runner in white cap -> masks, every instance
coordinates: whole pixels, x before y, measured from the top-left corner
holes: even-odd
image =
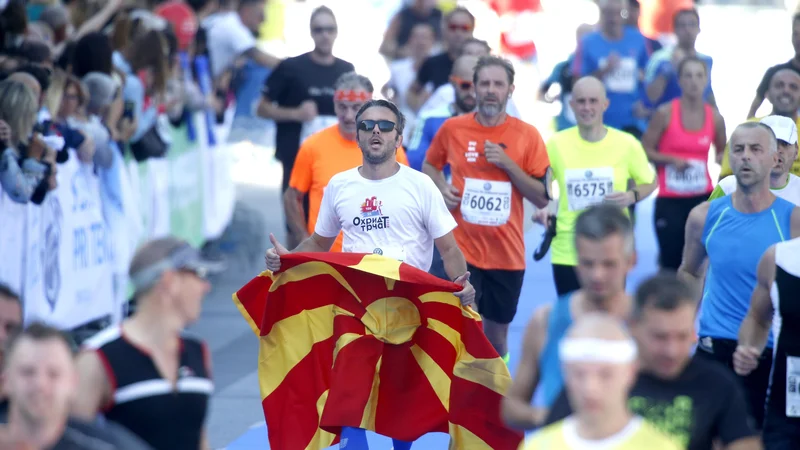
[[[572,326],[567,336],[559,345],[559,353],[565,376],[567,391],[574,409],[574,414],[543,429],[521,447],[525,450],[576,450],[580,449],[649,450],[671,450],[680,448],[670,439],[638,416],[633,415],[628,408],[628,394],[637,376],[637,345],[624,329],[621,322],[607,314],[595,313],[586,315]]]
[[[772,170],[770,176],[770,189],[777,196],[791,202],[796,205],[800,205],[800,178],[790,172],[798,154],[798,135],[795,121],[787,117],[776,115],[772,115],[762,118],[760,122],[769,126],[775,134],[778,144],[778,161]],[[731,175],[721,179],[708,200],[712,200],[730,194],[736,190],[736,178]]]

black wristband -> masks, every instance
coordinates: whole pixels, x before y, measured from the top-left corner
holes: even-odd
[[[634,193],[634,203],[638,203],[640,198],[638,190],[634,188],[634,189],[629,190]]]

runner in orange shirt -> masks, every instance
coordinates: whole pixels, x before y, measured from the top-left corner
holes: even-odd
[[[542,208],[548,205],[550,170],[546,147],[537,129],[530,125],[506,114],[506,105],[514,90],[514,67],[506,60],[493,56],[480,57],[475,69],[474,82],[478,112],[447,119],[439,130],[427,152],[423,171],[430,176],[441,190],[448,208],[452,211],[458,225],[453,234],[467,261],[479,310],[484,319],[484,332],[497,351],[507,361],[507,337],[508,327],[516,312],[526,264],[523,234],[523,197]],[[448,184],[442,172],[446,164],[451,165],[452,185]]]
[[[287,222],[297,242],[301,242],[313,232],[319,211],[324,189],[335,174],[361,166],[362,160],[362,153],[356,140],[356,114],[363,104],[372,99],[374,88],[369,78],[350,72],[341,76],[335,85],[334,106],[339,123],[322,130],[308,138],[300,147],[291,175],[289,186],[284,195],[284,205]],[[398,149],[396,158],[399,163],[409,165],[402,147]],[[330,251],[341,252],[343,238],[341,232]],[[306,224],[303,198],[309,195],[309,220]]]

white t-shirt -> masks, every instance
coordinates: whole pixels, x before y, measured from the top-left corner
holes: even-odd
[[[800,177],[790,173],[787,184],[783,188],[777,189],[771,189],[773,194],[798,206],[800,206]],[[730,175],[719,181],[718,186],[727,195],[729,195],[735,191],[737,187],[735,176]]]
[[[256,38],[253,34],[242,22],[237,12],[232,11],[213,15],[206,19],[203,24],[207,29],[207,44],[211,65],[212,77],[217,77],[233,65],[237,58],[247,51],[256,46]]]
[[[455,101],[455,89],[450,83],[446,83],[435,90],[432,94],[421,107],[417,114],[421,117],[438,108],[444,105],[449,105]],[[521,120],[520,113],[515,104],[513,98],[508,100],[506,108],[507,114]]]
[[[380,180],[369,180],[363,177],[356,168],[339,173],[333,177],[325,188],[314,232],[321,236],[333,238],[343,231],[343,251],[357,253],[375,253],[400,260],[424,271],[429,271],[432,261],[434,241],[456,228],[456,223],[445,204],[441,193],[429,177],[404,165],[400,165],[400,170],[391,177]]]

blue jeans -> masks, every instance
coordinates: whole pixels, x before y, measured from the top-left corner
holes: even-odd
[[[365,430],[363,429],[348,427],[343,427],[340,440],[339,449],[354,450],[369,450]],[[412,442],[398,441],[400,440],[393,439],[393,450],[408,450],[412,447]]]

